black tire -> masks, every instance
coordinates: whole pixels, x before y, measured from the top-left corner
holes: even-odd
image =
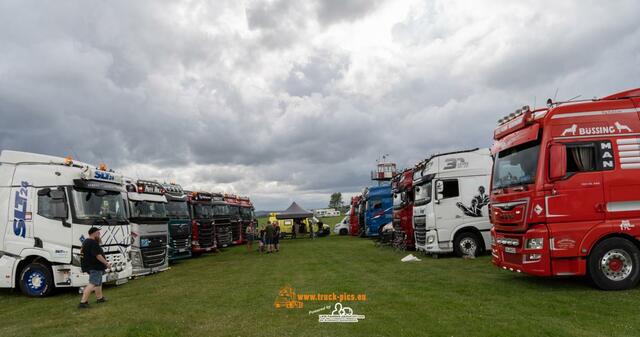
[[[629,289],[635,286],[640,279],[640,251],[637,246],[627,239],[617,237],[613,237],[602,241],[595,246],[588,258],[588,275],[595,286],[603,290],[622,290]]]
[[[348,230],[344,228],[342,229],[340,229],[339,234],[340,235],[348,235]]]
[[[49,267],[41,263],[33,262],[24,267],[20,273],[19,282],[20,290],[26,295],[30,297],[44,297],[50,294],[54,287],[54,282],[52,273]]]
[[[454,240],[454,252],[458,257],[469,256],[475,257],[479,255],[482,251],[481,246],[482,240],[478,236],[478,235],[472,232],[464,232],[457,234]]]

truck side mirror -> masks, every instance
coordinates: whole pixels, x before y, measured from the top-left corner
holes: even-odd
[[[566,145],[562,144],[552,144],[550,148],[549,172],[549,176],[550,180],[555,181],[563,178],[566,176],[567,172]]]
[[[40,196],[49,196],[51,192],[51,189],[49,188],[45,188],[38,190],[37,195]]]

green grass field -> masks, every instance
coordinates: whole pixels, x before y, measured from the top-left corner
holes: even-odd
[[[75,291],[64,291],[43,299],[26,298],[16,291],[0,290],[0,336],[326,336],[630,336],[640,334],[640,323],[636,315],[640,297],[640,290],[605,292],[593,289],[582,279],[542,279],[506,272],[493,267],[488,256],[472,260],[444,257],[439,259],[425,258],[421,262],[401,263],[402,254],[385,247],[377,247],[368,239],[333,236],[329,238],[282,240],[282,252],[274,254],[248,253],[244,247],[233,247],[221,253],[175,263],[168,272],[133,280],[122,286],[105,288],[109,304],[93,305],[89,310],[79,311],[76,307],[79,297]],[[363,302],[343,302],[367,318],[357,323],[318,323],[318,314],[308,313],[335,302],[305,302],[302,309],[275,309],[274,303],[280,287],[290,284],[298,293],[365,293],[368,299]],[[330,314],[329,309],[319,314]]]

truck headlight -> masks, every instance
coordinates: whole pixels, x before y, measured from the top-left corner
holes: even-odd
[[[531,239],[527,239],[526,246],[527,249],[542,249],[544,240],[543,238],[529,238]]]
[[[431,235],[432,236],[428,236],[427,241],[428,244],[430,244],[434,243],[435,239],[435,236]]]

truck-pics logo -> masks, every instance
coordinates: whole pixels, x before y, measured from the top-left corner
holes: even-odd
[[[366,301],[366,294],[362,293],[361,294],[343,293],[296,293],[294,289],[290,285],[286,285],[281,287],[274,302],[274,307],[277,309],[283,308],[290,309],[299,309],[304,308],[304,302],[308,302],[329,301],[333,302],[338,301],[342,302],[345,301]]]
[[[616,121],[613,126],[607,126],[585,127],[580,127],[576,124],[572,124],[571,127],[567,128],[562,132],[561,137],[569,136],[573,136],[580,135],[578,136],[590,135],[594,135],[611,134],[629,132],[633,132],[629,126],[619,123],[621,122]]]
[[[357,323],[360,319],[365,319],[365,315],[360,315],[354,314],[352,309],[349,307],[343,306],[340,302],[336,302],[334,308],[334,309],[330,315],[319,315],[319,322],[332,323]]]
[[[15,193],[14,215],[13,226],[14,235],[26,238],[26,227],[25,220],[27,220],[28,192],[27,186],[29,185],[27,181],[22,181],[20,189]]]

